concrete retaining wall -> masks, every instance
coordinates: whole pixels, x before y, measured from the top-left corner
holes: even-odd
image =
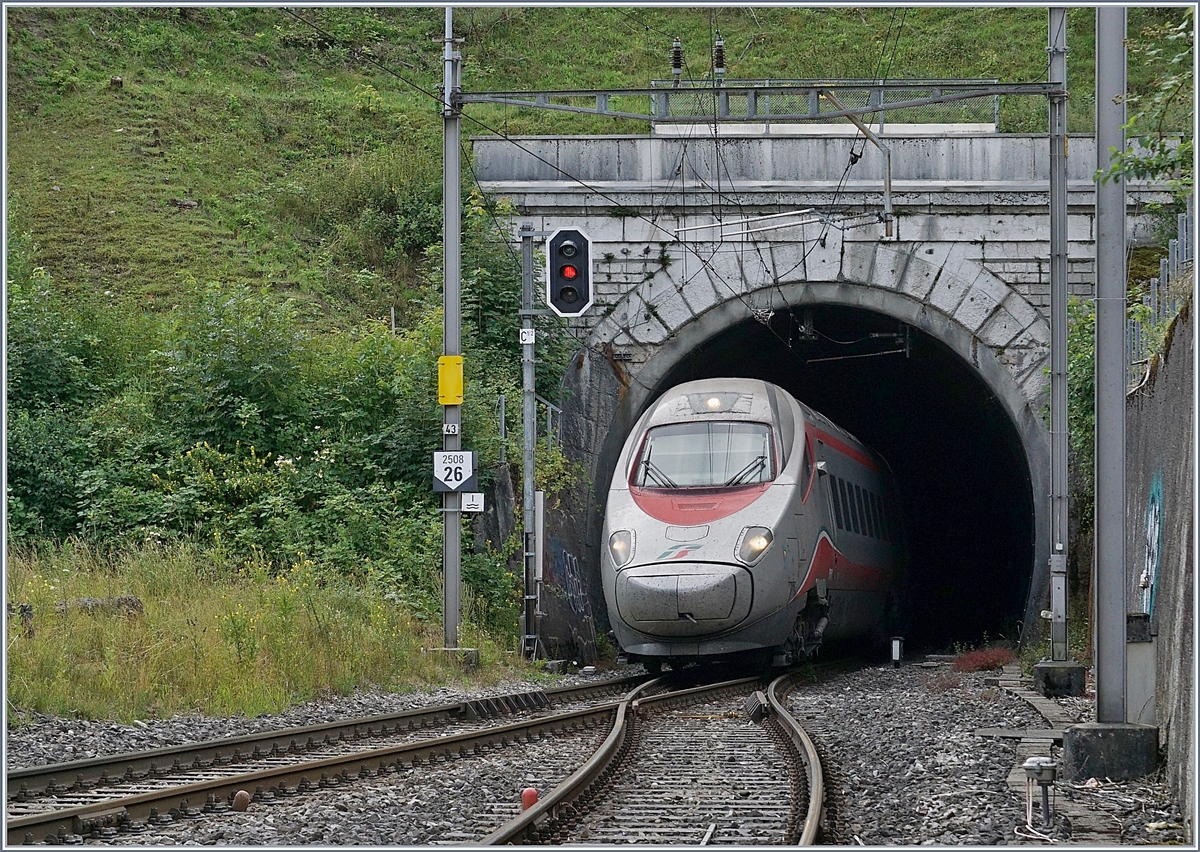
[[[646,182],[668,188],[676,182],[682,162],[704,180],[723,183],[747,181],[781,182],[791,185],[840,179],[847,162],[847,139],[823,135],[721,139],[720,155],[704,136],[686,138],[641,136],[539,137],[509,137],[516,145],[478,136],[473,139],[476,171],[482,181],[501,180],[531,182],[558,181],[568,176],[586,181]],[[934,183],[942,193],[962,184],[990,184],[997,192],[1044,191],[1049,173],[1049,146],[1046,135],[983,134],[933,137],[884,137],[885,144],[891,149],[893,182]],[[1068,168],[1073,191],[1094,194],[1095,137],[1074,135],[1070,140]],[[875,147],[867,146],[852,178],[880,182],[885,170],[885,158]]]
[[[1156,360],[1146,381],[1128,396],[1126,425],[1128,610],[1151,612],[1151,630],[1156,633],[1155,663],[1157,672],[1155,715],[1165,753],[1167,781],[1181,805],[1191,838],[1196,784],[1195,780],[1193,706],[1195,686],[1193,674],[1194,591],[1193,538],[1194,516],[1194,320],[1190,301],[1173,325],[1164,356]]]

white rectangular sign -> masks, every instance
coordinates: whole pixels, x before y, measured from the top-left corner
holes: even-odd
[[[481,492],[463,492],[461,496],[461,512],[484,512],[484,494]]]
[[[438,451],[433,453],[434,459],[434,490],[440,492],[464,491],[475,488],[474,453],[470,451]]]

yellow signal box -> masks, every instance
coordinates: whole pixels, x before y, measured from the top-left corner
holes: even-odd
[[[443,405],[459,405],[463,404],[464,379],[463,356],[440,356],[438,363],[438,383],[439,403]]]

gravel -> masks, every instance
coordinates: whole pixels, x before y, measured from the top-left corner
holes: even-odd
[[[841,792],[831,805],[839,843],[850,845],[1048,845],[1025,829],[1025,802],[1007,789],[1006,779],[1015,762],[1014,740],[977,738],[973,732],[980,727],[1046,727],[1046,722],[1022,700],[984,681],[984,676],[907,665],[900,669],[872,668],[807,686],[792,693],[791,709],[809,728],[833,771],[831,785]],[[434,776],[407,770],[365,783],[194,820],[92,845],[425,845],[469,842],[517,813],[521,789],[531,785],[544,793],[570,772],[583,747],[577,739],[562,736],[450,763]],[[547,687],[545,683],[506,682],[481,690],[452,689],[396,694],[362,692],[343,698],[310,702],[281,714],[253,719],[182,716],[127,725],[29,715],[7,730],[7,767],[35,765],[197,741]],[[1057,794],[1105,811],[1123,825],[1122,844],[1183,843],[1180,815],[1164,785],[1151,780],[1124,784],[1056,785]],[[555,684],[592,681],[601,675],[556,678]],[[1051,833],[1058,841],[1069,839],[1062,820]],[[1068,708],[1086,719],[1087,701]],[[621,669],[610,676],[624,676],[635,669]],[[1045,831],[1036,815],[1033,827]]]
[[[1050,828],[1042,824],[1038,797],[1030,831],[1024,795],[1014,795],[1005,782],[1017,761],[1015,739],[977,737],[973,731],[982,728],[1047,728],[1047,722],[1022,699],[985,681],[996,673],[956,673],[944,665],[932,669],[911,665],[898,669],[874,667],[792,692],[789,708],[813,735],[833,775],[832,786],[841,793],[835,802],[839,843],[854,845],[978,845],[1049,844],[1039,833],[1060,842],[1070,840],[1069,822],[1057,818]],[[1122,826],[1122,844],[1157,844],[1184,841],[1180,817],[1165,786],[1151,779],[1127,784],[1097,783],[1088,786],[1057,782],[1054,795],[1109,812]],[[1088,718],[1086,699],[1063,699],[1059,702],[1082,721]],[[1059,759],[1061,749],[1046,747],[1046,755]]]
[[[38,713],[10,714],[5,746],[5,763],[8,768],[36,766],[205,741],[260,732],[460,702],[468,699],[533,691],[560,686],[593,683],[605,678],[617,678],[632,674],[627,669],[588,675],[571,675],[554,678],[553,682],[502,681],[490,687],[471,689],[444,687],[435,690],[394,693],[359,691],[348,696],[312,701],[294,707],[285,712],[257,717],[209,717],[198,714],[177,715],[166,719],[137,720],[130,724],[62,718]]]

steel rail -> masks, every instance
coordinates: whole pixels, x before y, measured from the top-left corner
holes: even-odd
[[[45,838],[53,845],[73,836],[86,835],[96,831],[113,830],[137,821],[153,820],[156,815],[172,812],[188,817],[198,816],[204,811],[223,811],[239,789],[254,790],[256,799],[286,796],[350,782],[352,775],[362,778],[391,773],[405,764],[415,766],[424,761],[446,760],[478,750],[481,746],[513,742],[530,735],[597,724],[598,720],[612,715],[621,704],[612,700],[593,707],[460,734],[385,747],[279,767],[271,767],[245,773],[99,801],[95,803],[6,819],[7,845],[16,845]],[[644,676],[608,682],[609,684],[639,681],[647,686]],[[579,688],[571,687],[563,691],[577,692]]]
[[[808,779],[809,799],[804,828],[796,845],[809,846],[815,844],[824,802],[824,785],[822,769],[815,745],[799,723],[788,711],[786,705],[786,693],[796,677],[796,673],[789,673],[779,677],[770,684],[767,693],[773,717],[781,726],[805,762]]]
[[[671,683],[671,676],[664,676],[641,685],[620,702],[615,713],[612,730],[600,747],[584,764],[536,804],[480,841],[479,845],[499,845],[527,842],[540,823],[558,816],[560,809],[586,792],[591,785],[600,780],[619,755],[629,729],[628,722],[641,706],[659,703],[682,703],[710,693],[761,683],[761,678],[757,676],[732,680],[650,696],[640,694],[651,688]]]
[[[130,753],[100,756],[83,760],[11,769],[6,772],[7,800],[20,799],[24,792],[43,790],[52,795],[80,789],[89,789],[100,784],[142,780],[194,768],[201,768],[311,749],[307,741],[314,740],[313,748],[332,742],[394,733],[478,718],[493,717],[621,692],[648,679],[644,674],[594,683],[474,699],[359,718],[346,719]]]

